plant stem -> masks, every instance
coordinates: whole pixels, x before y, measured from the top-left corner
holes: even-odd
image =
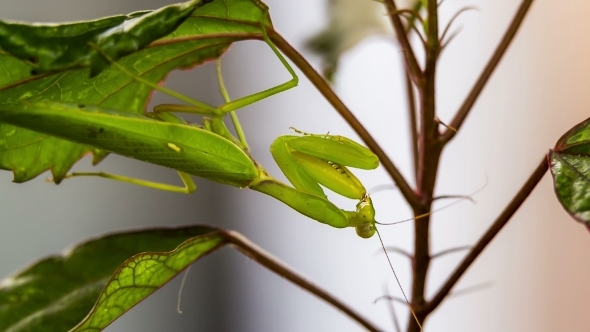
[[[420,95],[421,100],[420,119],[421,128],[419,146],[420,146],[419,163],[417,183],[418,194],[422,199],[425,204],[429,206],[432,199],[438,166],[438,162],[443,146],[438,141],[439,135],[438,124],[435,120],[436,116],[436,95],[435,91],[436,83],[436,71],[439,49],[437,5],[435,0],[429,0],[428,5],[428,20],[427,39],[426,62],[424,72],[424,83]]]
[[[412,149],[414,176],[417,177],[418,171],[418,157],[419,153],[418,138],[418,128],[415,97],[413,84],[409,75],[405,72],[405,80],[407,97],[410,132],[410,134]]]
[[[396,35],[405,57],[406,70],[412,80],[417,86],[421,86],[423,74],[415,56],[414,51],[410,43],[404,27],[401,21],[397,7],[395,4],[394,0],[383,0],[386,7]]]
[[[447,129],[441,136],[436,120],[436,102],[435,95],[436,67],[440,49],[440,39],[438,35],[438,16],[436,0],[428,0],[428,13],[426,58],[423,76],[423,84],[419,86],[420,96],[420,124],[418,169],[417,176],[417,192],[423,204],[419,209],[414,209],[414,214],[419,215],[430,211],[432,202],[440,157],[446,143],[451,139],[462,124],[486,83],[513,39],[527,12],[533,0],[524,0],[518,12],[491,59],[449,127],[454,129]],[[431,258],[429,246],[429,226],[430,216],[415,222],[415,246],[414,250],[415,263],[413,273],[412,296],[412,305],[419,322],[422,326],[426,318],[442,301],[449,293],[452,287],[481,251],[522,203],[547,169],[546,161],[537,170],[522,191],[500,216],[497,222],[500,226],[493,226],[480,242],[471,252],[431,302],[426,302],[424,297],[427,273]],[[410,316],[408,331],[415,332],[420,331],[420,325]]]
[[[380,161],[391,177],[408,203],[413,209],[422,205],[417,195],[379,145],[359,121],[339,98],[320,74],[308,63],[306,59],[275,31],[269,29],[268,36],[271,40],[306,76],[318,90],[331,104],[360,137],[371,150],[378,156]]]
[[[425,312],[429,313],[436,309],[449,293],[453,287],[464,273],[492,240],[508,222],[514,214],[528,197],[547,171],[549,166],[546,156],[544,157],[525,183],[509,204],[505,208],[485,234],[481,238],[449,278],[430,302],[426,305]]]
[[[436,69],[440,45],[438,33],[438,10],[436,0],[428,0],[427,8],[428,16],[428,21],[426,34],[427,40],[426,56],[423,81],[420,91],[420,120],[419,151],[417,181],[417,192],[423,204],[419,209],[414,209],[415,216],[430,212],[433,199],[440,157],[444,146],[440,144],[438,124],[435,120],[436,116]],[[414,250],[414,258],[412,286],[412,305],[418,321],[411,316],[409,320],[408,331],[415,332],[420,332],[428,313],[422,309],[426,306],[425,293],[427,276],[430,260],[430,243],[429,238],[430,216],[415,221],[414,226],[415,237]]]
[[[522,23],[533,1],[534,0],[523,0],[509,27],[483,71],[467,97],[459,109],[453,120],[449,125],[449,127],[456,129],[455,131],[447,129],[441,137],[442,141],[445,143],[451,140],[456,134],[462,125],[480,94],[497,66],[514,38]]]
[[[268,269],[322,299],[341,311],[360,324],[366,329],[370,331],[382,331],[358,313],[325,291],[320,287],[314,284],[284,264],[278,259],[255,244],[250,241],[242,235],[233,231],[221,231],[228,242],[236,247],[240,251]]]

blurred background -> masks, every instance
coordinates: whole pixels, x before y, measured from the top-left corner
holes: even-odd
[[[337,230],[303,217],[272,198],[250,191],[231,188],[196,179],[199,189],[193,196],[168,193],[100,179],[70,179],[58,186],[45,183],[45,174],[26,184],[11,184],[12,173],[0,172],[0,279],[45,255],[58,252],[75,243],[113,231],[162,225],[213,224],[239,231],[371,319],[384,330],[393,331],[391,309],[386,302],[372,303],[381,295],[401,296],[376,237],[365,241],[357,237],[352,229]],[[514,42],[476,104],[463,129],[444,152],[437,189],[438,194],[468,194],[487,184],[474,198],[477,204],[462,202],[435,214],[431,234],[433,252],[475,243],[563,132],[590,116],[590,25],[590,2],[578,0],[550,1],[536,0]],[[447,299],[427,321],[425,331],[586,331],[590,323],[590,262],[586,255],[590,249],[590,234],[564,212],[555,198],[548,173],[527,202],[458,283],[455,290],[484,285],[477,291]],[[182,315],[175,310],[182,275],[106,329],[116,331],[359,331],[363,328],[339,312],[231,249],[226,248],[197,262],[190,270],[182,295]],[[373,36],[343,55],[333,88],[382,145],[408,179],[412,176],[400,51],[391,35]],[[441,6],[441,24],[445,24],[455,12],[465,5],[476,5],[479,11],[465,13],[455,24],[464,28],[442,55],[438,75],[438,116],[448,123],[480,73],[517,9],[518,0],[477,1],[447,0]],[[291,126],[310,132],[357,136],[301,74],[299,87],[239,111],[255,157],[275,176],[281,176],[268,151],[271,142]],[[168,5],[171,1],[155,0],[45,0],[2,0],[1,19],[53,22],[87,19]],[[231,97],[235,98],[281,83],[290,77],[264,43],[252,41],[235,44],[223,58],[223,69]],[[304,42],[324,26],[327,1],[290,1],[268,0],[275,28],[318,68],[321,60],[305,50]],[[221,102],[212,63],[194,70],[171,73],[167,86],[211,103]],[[111,155],[96,169],[169,183],[180,183],[173,171]],[[396,189],[373,194],[378,220],[388,223],[412,216]],[[463,257],[463,252],[439,258],[430,266],[428,293],[433,294]],[[380,228],[386,245],[412,251],[412,223]],[[372,172],[357,172],[368,189],[391,182],[382,168]],[[410,263],[405,257],[392,254],[392,261],[406,291],[410,285]],[[394,304],[401,326],[407,323],[408,312],[402,304]],[[338,205],[351,209],[355,202],[333,197]],[[91,170],[90,160],[86,157],[74,169]],[[171,98],[157,95],[153,103],[171,102]]]

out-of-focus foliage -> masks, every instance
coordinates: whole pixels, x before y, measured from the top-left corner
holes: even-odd
[[[12,277],[4,280],[0,283],[0,330],[16,332],[23,331],[44,331],[48,332],[79,331],[98,331],[103,329],[118,317],[155,291],[200,257],[224,244],[223,236],[214,228],[201,226],[193,226],[179,229],[156,229],[119,233],[88,241],[71,248],[64,254],[45,258]]]
[[[374,35],[385,34],[393,34],[389,18],[385,7],[381,2],[370,0],[329,0],[327,9],[328,17],[328,25],[321,31],[310,39],[307,44],[308,48],[321,56],[323,61],[322,68],[324,76],[331,81],[337,69],[339,59],[343,53],[356,46],[366,38]],[[396,3],[399,9],[411,9],[419,1],[413,0],[398,0]]]

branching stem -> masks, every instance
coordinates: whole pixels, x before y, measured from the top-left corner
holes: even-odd
[[[398,9],[394,1],[395,0],[383,0],[386,7],[399,43],[405,56],[404,56],[407,72],[414,83],[418,86],[422,86],[423,74],[416,58],[415,53],[410,43],[404,27],[398,14]]]
[[[454,137],[462,125],[483,89],[497,66],[514,38],[520,27],[533,1],[534,0],[523,0],[509,27],[488,63],[481,74],[476,83],[459,109],[449,126],[456,129],[455,131],[451,130],[447,130],[441,137],[441,140],[446,143]]]
[[[513,39],[527,12],[533,0],[524,0],[517,14],[497,49],[464,103],[444,134],[440,133],[438,124],[436,120],[436,70],[441,48],[440,38],[438,28],[438,10],[436,0],[427,0],[427,23],[426,30],[427,46],[422,80],[418,86],[420,105],[420,125],[418,151],[417,186],[416,191],[423,205],[413,211],[415,215],[421,215],[430,212],[434,195],[434,191],[441,154],[446,144],[457,132],[489,78]],[[432,301],[428,302],[425,298],[425,289],[429,264],[431,260],[429,235],[430,216],[415,222],[415,238],[411,304],[420,323],[423,324],[426,318],[443,300],[449,293],[452,287],[477,256],[522,203],[547,169],[546,161],[533,174],[523,189],[500,216],[497,222],[490,230],[475,247],[441,290]],[[408,331],[413,332],[421,331],[419,324],[414,322],[410,316]]]
[[[544,157],[529,178],[488,230],[481,238],[433,298],[426,306],[425,311],[429,313],[433,311],[445,298],[460,278],[471,265],[479,255],[508,222],[514,214],[524,202],[548,170],[549,165],[546,157]]]
[[[283,263],[278,259],[255,244],[250,241],[242,235],[236,232],[230,231],[223,231],[224,236],[228,242],[235,246],[240,251],[248,256],[252,259],[270,270],[318,297],[327,302],[331,305],[340,310],[348,316],[356,321],[369,331],[382,331],[369,321],[342,302],[321,288],[305,278]]]

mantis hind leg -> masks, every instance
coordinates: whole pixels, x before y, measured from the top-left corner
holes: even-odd
[[[204,108],[200,101],[198,106],[187,100],[178,98],[192,105],[188,106],[169,104],[165,104],[159,105],[154,108],[154,112],[173,112],[194,113],[211,116],[218,117],[269,97],[297,86],[299,81],[296,73],[276,47],[265,34],[264,40],[287,70],[292,78],[286,82],[253,94],[230,101],[222,79],[220,67],[218,61],[217,73],[220,84],[220,89],[226,103],[221,105],[214,110],[210,110],[210,105]],[[165,93],[160,86],[151,83],[150,86],[151,87]],[[174,94],[170,96],[176,97]]]
[[[178,173],[184,185],[184,187],[165,184],[123,176],[102,172],[74,172],[64,177],[69,178],[85,176],[95,176],[118,181],[129,183],[145,187],[167,191],[179,193],[189,194],[197,190],[197,186],[191,178],[189,174],[181,172]]]
[[[230,102],[229,102],[219,107],[221,111],[225,113],[236,110],[243,107],[292,88],[298,85],[298,77],[293,69],[275,46],[264,33],[264,40],[287,70],[291,76],[291,80],[273,87],[248,96],[242,97]]]

